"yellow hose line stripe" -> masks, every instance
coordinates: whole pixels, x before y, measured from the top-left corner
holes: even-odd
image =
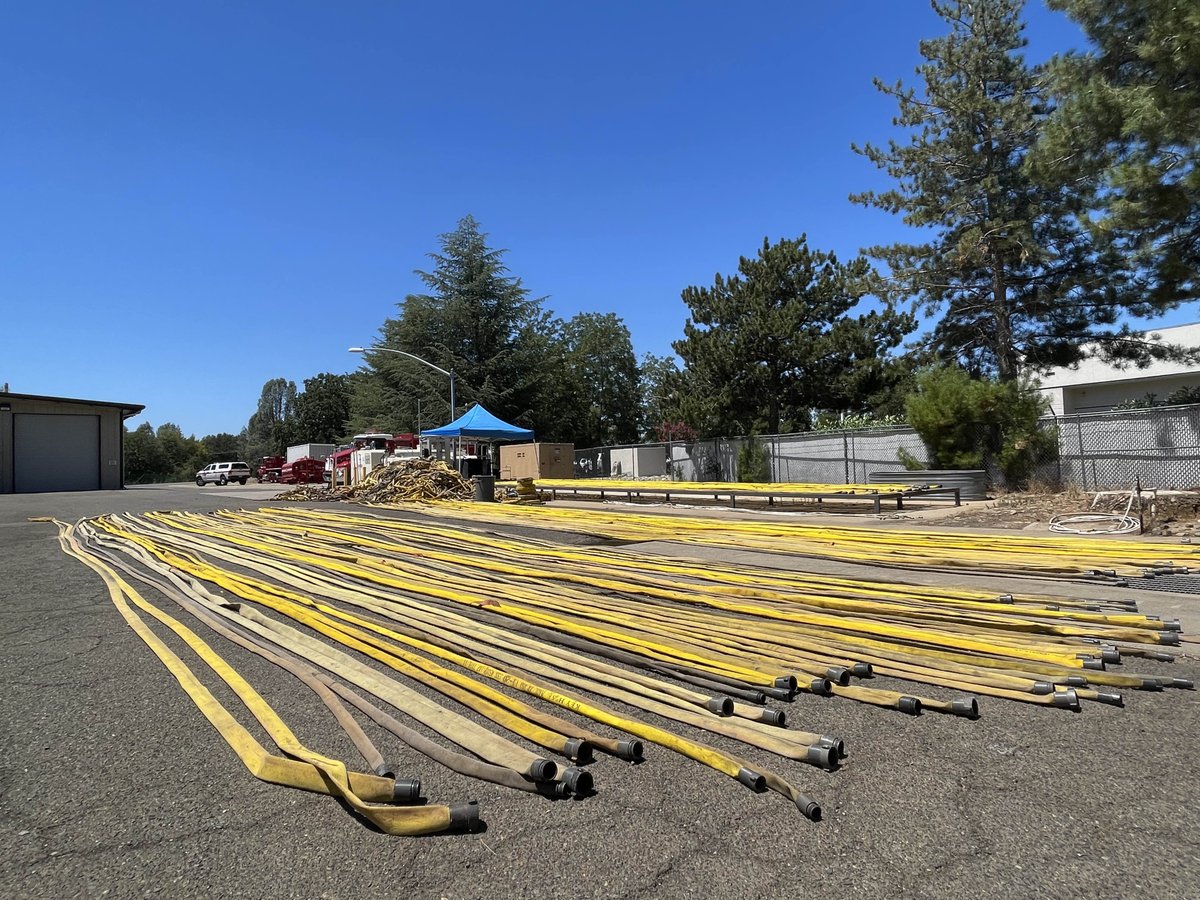
[[[451,825],[448,806],[386,807],[371,805],[359,794],[359,789],[370,799],[391,799],[393,780],[347,771],[343,763],[309,751],[294,736],[267,702],[218,655],[183,624],[149,604],[112,569],[82,549],[74,537],[72,526],[56,521],[61,549],[101,575],[113,603],[126,622],[160,660],[251,773],[263,780],[336,796],[388,834],[416,835],[443,831]],[[294,760],[287,760],[269,755],[244,727],[239,724],[195,676],[187,665],[154,634],[131,607],[126,598],[172,630],[224,680],[262,723],[272,722],[271,735]]]

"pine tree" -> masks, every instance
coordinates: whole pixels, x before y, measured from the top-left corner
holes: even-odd
[[[912,298],[916,310],[941,316],[930,337],[930,347],[944,360],[958,359],[975,372],[996,374],[1003,381],[1016,381],[1022,372],[1073,364],[1089,354],[1115,359],[1130,354],[1129,329],[1123,318],[1148,314],[1147,307],[1129,295],[1124,267],[1114,246],[1097,245],[1081,223],[1089,196],[1073,184],[1069,172],[1034,168],[1028,162],[1050,111],[1046,68],[1025,63],[1021,0],[934,0],[932,7],[950,26],[949,35],[921,42],[923,91],[876,81],[877,88],[896,99],[900,111],[893,123],[909,131],[909,141],[853,148],[897,180],[895,189],[854,195],[852,201],[902,214],[906,225],[934,231],[925,243],[900,243],[867,251],[889,264],[892,294]]]
[[[1175,0],[1050,0],[1050,7],[1064,11],[1079,24],[1095,46],[1086,53],[1072,53],[1056,59],[1053,68],[1059,105],[1047,130],[1038,160],[1044,165],[1061,167],[1095,189],[1099,211],[1092,221],[1097,239],[1113,244],[1131,268],[1130,288],[1148,316],[1200,297],[1200,4]]]
[[[867,293],[872,274],[868,262],[860,257],[843,265],[834,254],[809,249],[804,237],[771,244],[767,239],[755,258],[740,258],[737,275],[726,277],[718,274],[712,287],[688,287],[681,296],[691,311],[683,339],[672,345],[685,364],[690,394],[683,399],[685,421],[707,434],[745,434],[759,429],[768,433],[808,428],[812,409],[853,409],[861,407],[885,368],[886,351],[896,346],[912,326],[911,318],[887,309],[854,316],[848,314]]]
[[[456,375],[458,413],[477,401],[501,418],[536,429],[540,438],[549,424],[544,402],[544,362],[554,326],[540,299],[531,299],[519,278],[510,276],[502,261],[505,250],[491,249],[473,217],[467,216],[460,221],[455,231],[440,236],[441,252],[429,254],[435,265],[429,271],[417,270],[429,293],[408,295],[399,305],[399,316],[385,320],[380,332],[379,345],[411,353]],[[370,418],[412,422],[416,419],[416,398],[423,398],[425,426],[449,414],[447,378],[424,366],[392,353],[366,354],[369,377],[355,387],[354,423]]]

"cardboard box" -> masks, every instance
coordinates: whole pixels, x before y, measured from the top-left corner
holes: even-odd
[[[515,480],[521,478],[548,479],[568,479],[574,477],[574,444],[531,443],[516,445],[501,445],[500,450],[500,480]]]

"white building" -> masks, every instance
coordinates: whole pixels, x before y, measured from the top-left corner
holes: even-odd
[[[1175,390],[1185,387],[1200,387],[1200,366],[1169,362],[1155,361],[1145,368],[1129,367],[1122,370],[1097,359],[1086,359],[1073,369],[1062,368],[1053,370],[1040,378],[1040,391],[1050,397],[1052,412],[1057,415],[1106,411],[1126,401],[1143,399],[1151,394],[1159,403]],[[1158,335],[1161,342],[1195,348],[1200,346],[1200,322],[1150,330],[1147,334]]]

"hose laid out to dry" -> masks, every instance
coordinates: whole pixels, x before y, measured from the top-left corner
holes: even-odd
[[[477,805],[401,807],[377,805],[395,799],[396,779],[351,772],[342,763],[316,753],[303,746],[261,696],[190,629],[144,600],[132,587],[106,565],[87,553],[76,540],[73,525],[55,521],[62,549],[102,577],[112,602],[129,626],[158,657],[196,705],[251,772],[261,780],[335,796],[368,821],[388,834],[415,835],[444,831],[453,827],[474,827],[478,816]],[[268,753],[195,676],[192,671],[141,619],[134,606],[149,614],[177,635],[232,689],[290,759],[276,757]]]
[[[480,505],[451,502],[424,507],[427,514],[502,525],[520,522],[540,528],[554,528],[627,541],[654,541],[658,540],[821,557],[890,566],[1071,577],[1090,576],[1141,575],[1143,570],[1169,567],[1200,571],[1200,547],[1193,545],[1170,545],[1063,537],[958,533],[815,525],[792,522],[735,521],[645,513],[497,504],[481,510]]]

